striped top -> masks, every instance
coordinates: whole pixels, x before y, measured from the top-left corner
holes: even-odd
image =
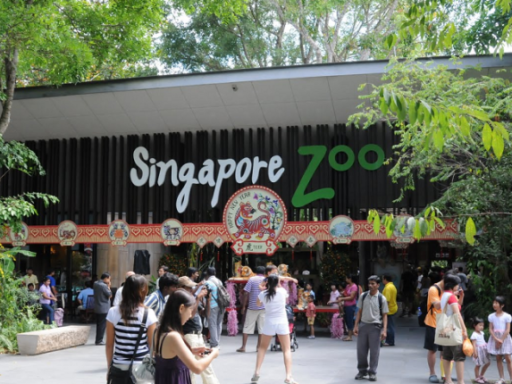
[[[119,306],[115,306],[110,309],[107,315],[107,320],[114,325],[115,333],[115,345],[113,359],[113,364],[122,364],[129,365],[133,356],[135,351],[135,347],[144,313],[144,308],[140,306],[132,318],[130,318],[128,324],[125,324],[121,317]],[[141,363],[145,355],[149,354],[147,334],[147,328],[143,332],[139,346],[134,359],[134,364]],[[146,328],[158,322],[157,317],[152,309],[148,309],[148,313]]]
[[[243,290],[249,293],[249,297],[248,310],[261,310],[265,309],[265,305],[259,306],[257,304],[258,295],[259,295],[261,291],[258,287],[265,278],[263,275],[258,275],[250,278]]]
[[[153,309],[157,317],[160,317],[160,315],[163,311],[165,307],[166,303],[166,301],[164,297],[159,289],[156,290],[156,291],[147,296],[144,304],[149,308]]]

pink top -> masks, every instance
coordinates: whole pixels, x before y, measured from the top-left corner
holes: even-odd
[[[309,302],[306,309],[306,317],[311,318],[316,316],[316,307],[313,302]]]
[[[354,292],[356,292],[356,295],[354,295],[354,299],[352,300],[348,300],[344,302],[344,306],[353,306],[357,304],[357,295],[358,287],[356,284],[352,283],[352,284],[348,286],[345,288],[343,297],[348,297]]]
[[[39,290],[41,293],[45,293],[49,298],[52,294],[51,287],[44,284],[42,284]],[[44,299],[44,298],[42,295],[40,299],[40,304],[50,304],[51,302],[52,301],[48,299]]]

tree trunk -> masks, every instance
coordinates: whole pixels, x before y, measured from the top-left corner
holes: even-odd
[[[0,116],[0,134],[4,134],[9,126],[13,100],[16,84],[16,77],[18,61],[18,55],[19,53],[17,48],[14,48],[11,57],[5,57],[4,60],[6,80],[6,91],[7,98],[3,103],[3,107],[2,112]]]

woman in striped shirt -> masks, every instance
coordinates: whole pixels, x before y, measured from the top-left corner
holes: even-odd
[[[108,384],[123,384],[133,357],[133,365],[142,363],[144,355],[149,354],[153,334],[157,325],[157,318],[153,310],[145,307],[144,303],[148,290],[148,285],[146,279],[142,276],[138,275],[134,275],[127,278],[122,293],[122,300],[119,306],[112,307],[107,314],[107,323],[106,356],[110,374],[108,376]],[[146,322],[138,348],[135,350],[137,340],[145,311],[147,311],[147,317]]]

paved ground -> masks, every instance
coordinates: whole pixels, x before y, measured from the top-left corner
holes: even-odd
[[[104,348],[94,345],[93,339],[94,331],[93,327],[88,343],[84,346],[31,357],[27,356],[0,355],[0,384],[35,383],[68,384],[105,383],[106,366]],[[293,355],[294,377],[301,384],[336,384],[355,383],[354,378],[356,373],[355,352],[355,342],[349,343],[333,339],[324,331],[316,340],[310,340],[300,333],[298,340],[300,347]],[[425,352],[422,348],[424,329],[416,327],[416,318],[399,319],[397,334],[397,347],[382,348],[377,382],[393,384],[428,384]],[[221,340],[221,356],[213,363],[221,384],[248,384],[252,375],[256,358],[255,348],[256,337],[249,338],[248,352],[244,354],[235,352],[241,343],[241,335],[234,337],[223,336]],[[282,383],[285,377],[281,353],[269,351],[266,356],[261,377],[260,384],[271,384]],[[466,384],[470,383],[473,376],[473,363],[469,358],[466,363]],[[494,360],[487,376],[492,379],[498,378]]]

